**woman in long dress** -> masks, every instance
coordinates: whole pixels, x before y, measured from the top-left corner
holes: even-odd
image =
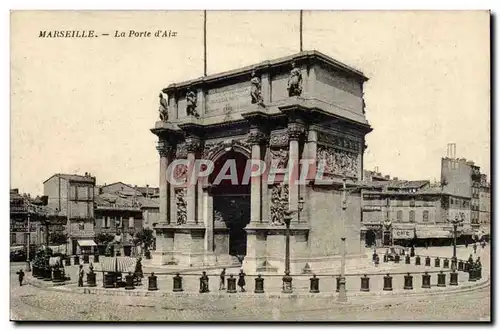
[[[239,277],[237,285],[240,287],[241,291],[241,292],[245,292],[244,286],[246,285],[245,279],[245,275],[246,275],[243,271],[243,269],[241,269],[239,275]]]

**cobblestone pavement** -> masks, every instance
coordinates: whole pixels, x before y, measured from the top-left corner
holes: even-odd
[[[270,299],[269,297],[255,298],[238,295],[231,298],[223,298],[196,296],[166,297],[104,296],[57,292],[28,286],[18,287],[16,272],[20,266],[11,265],[11,320],[64,320],[87,321],[271,321],[287,320],[300,321],[328,320],[333,321],[402,321],[406,320],[433,321],[490,321],[490,288],[455,294],[445,294],[437,296],[419,297],[365,297],[361,303],[353,299],[349,304],[340,305],[331,299],[322,298]],[[479,252],[484,264],[490,264],[487,260],[488,250]],[[460,254],[468,256],[468,251],[464,250]]]

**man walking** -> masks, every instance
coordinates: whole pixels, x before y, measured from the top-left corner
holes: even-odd
[[[476,241],[473,245],[473,249],[475,255],[476,254],[477,248],[477,244]]]
[[[220,281],[219,290],[225,290],[225,280],[226,268],[223,268],[223,269],[220,274]]]
[[[24,277],[24,273],[22,269],[21,269],[16,273],[20,276],[18,276],[20,286],[22,286],[23,281]]]
[[[78,283],[78,287],[83,287],[84,272],[83,265],[81,265],[79,266]]]

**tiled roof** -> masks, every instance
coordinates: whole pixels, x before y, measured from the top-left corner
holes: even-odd
[[[159,199],[155,198],[151,199],[152,198],[139,197],[137,199],[141,206],[141,208],[159,208]]]
[[[43,183],[45,183],[46,182],[53,177],[58,177],[66,179],[66,180],[79,182],[94,183],[95,185],[95,177],[78,175],[76,174],[54,174],[48,179]]]

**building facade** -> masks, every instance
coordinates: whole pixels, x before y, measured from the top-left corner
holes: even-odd
[[[355,188],[362,178],[365,135],[372,130],[366,120],[363,96],[363,84],[367,79],[362,73],[316,51],[308,51],[220,74],[171,85],[163,90],[160,107],[160,119],[151,131],[160,139],[157,146],[160,157],[160,192],[159,221],[155,228],[157,235],[153,261],[158,264],[175,263],[181,265],[207,265],[242,259],[245,270],[254,271],[269,268],[283,273],[285,256],[285,226],[283,209],[292,210],[290,250],[292,272],[298,272],[308,265],[315,271],[339,262],[343,235],[351,257],[364,253],[360,241],[361,195]],[[239,177],[248,160],[261,161],[267,166],[276,165],[278,169],[272,181],[268,174],[254,177],[247,183],[239,178],[236,185],[228,180],[216,181],[227,160],[232,160]],[[324,166],[323,177],[329,181],[318,180],[312,170],[304,184],[296,181],[299,172],[289,172],[290,166],[306,159],[311,160],[313,170],[321,162]],[[203,181],[191,183],[192,165],[199,159],[214,161],[213,173]],[[350,190],[347,196],[349,202],[345,211],[341,208],[343,177]],[[187,161],[172,169],[173,181],[168,179],[167,171],[174,160]]]
[[[490,225],[491,223],[491,186],[485,174],[481,174],[481,180],[479,194],[479,221],[481,229],[486,234],[490,234],[491,229]]]
[[[66,230],[69,238],[68,249],[69,254],[80,254],[83,252],[93,252],[95,245],[94,238],[95,234],[94,227],[94,197],[96,180],[88,172],[84,175],[66,174],[56,174],[52,176],[44,182],[44,195],[48,196],[48,207],[56,211],[67,219]]]
[[[375,245],[378,247],[396,244],[406,245],[410,244],[417,245],[447,245],[451,243],[454,235],[451,221],[457,216],[464,220],[458,231],[457,235],[464,240],[472,236],[470,203],[472,199],[444,193],[440,187],[431,186],[429,181],[406,181],[392,180],[372,183],[374,188],[363,191],[363,225],[361,236],[367,246]]]

